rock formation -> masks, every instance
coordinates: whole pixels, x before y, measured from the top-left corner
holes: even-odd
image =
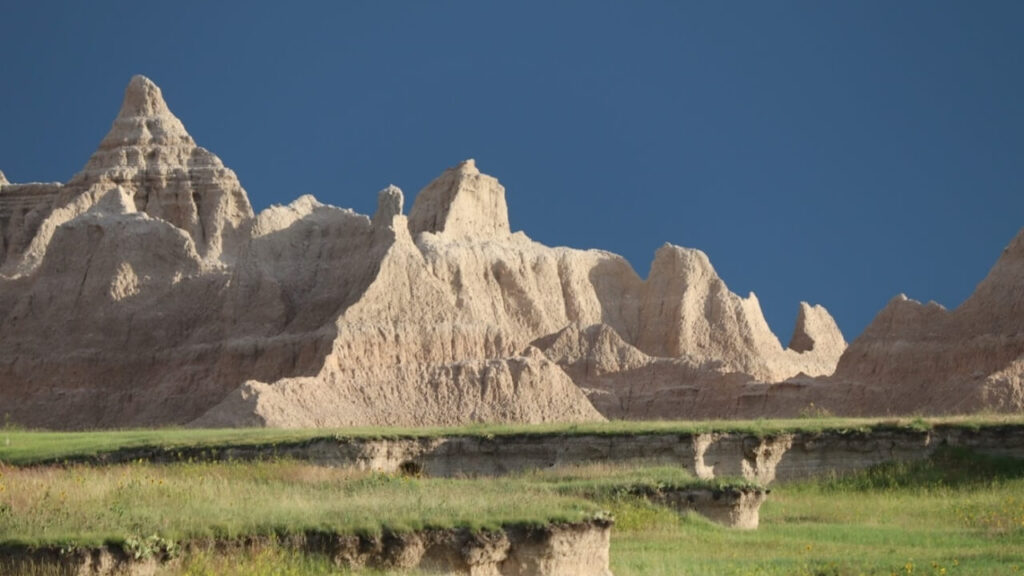
[[[0,276],[2,276],[5,264],[11,255],[21,255],[35,236],[41,224],[51,212],[53,203],[62,185],[58,183],[45,183],[11,184],[1,172],[0,174],[0,192],[2,200],[0,204]]]
[[[403,192],[393,185],[381,191],[373,217],[322,204],[310,195],[254,215],[235,174],[192,140],[152,82],[140,76],[132,79],[113,127],[82,171],[65,184],[0,184],[0,410],[22,425],[61,428],[178,424],[300,426],[451,424],[474,421],[580,421],[614,417],[667,418],[717,416],[772,409],[766,390],[798,390],[791,406],[804,405],[809,378],[831,374],[846,343],[825,308],[801,304],[790,347],[784,349],[765,321],[755,295],[742,298],[730,292],[701,251],[666,245],[658,250],[648,279],[641,279],[623,258],[603,251],[547,247],[510,228],[503,186],[468,160],[448,170],[421,191],[405,217]],[[1002,365],[986,398],[1003,398],[1004,382],[1020,382],[1020,369]],[[977,319],[975,329],[982,347],[989,320]],[[1007,298],[997,277],[987,299]],[[861,348],[884,360],[884,346],[865,343]],[[1021,325],[1008,322],[1000,335]],[[863,376],[850,367],[845,377]]]
[[[210,263],[231,258],[252,213],[248,199],[233,172],[225,168],[218,158],[196,144],[164,102],[160,89],[147,78],[136,75],[128,86],[121,109],[111,129],[85,167],[65,185],[58,188],[50,206],[50,212],[32,234],[30,245],[19,253],[20,258],[4,266],[9,276],[27,276],[40,264],[56,229],[61,225],[86,212],[101,194],[114,187],[121,187],[132,195],[137,210],[165,221],[185,231],[191,238],[199,254]]]
[[[839,397],[829,400],[837,406],[853,387],[863,399],[855,406],[858,413],[894,412],[967,413],[980,410],[1017,411],[1024,409],[1024,232],[1023,228],[1004,251],[987,276],[965,302],[951,312],[935,302],[922,304],[901,294],[891,301],[843,355],[830,383],[840,391]]]

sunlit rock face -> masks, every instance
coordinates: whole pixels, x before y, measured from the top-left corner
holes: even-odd
[[[801,303],[790,345],[784,349],[765,321],[756,297],[732,294],[703,252],[666,244],[656,252],[648,279],[640,278],[623,258],[607,252],[543,246],[510,227],[504,187],[469,159],[443,172],[417,195],[407,216],[403,192],[392,185],[379,192],[377,213],[368,216],[320,203],[311,194],[255,214],[234,172],[194,142],[150,79],[133,77],[112,128],[81,172],[64,184],[13,184],[0,174],[0,398],[12,421],[32,426],[78,428],[173,424],[295,426],[450,424],[483,421],[547,422],[632,418],[718,417],[796,414],[811,401],[828,403],[836,413],[873,411],[917,397],[924,411],[948,411],[960,406],[1021,409],[1024,240],[1016,239],[972,298],[953,313],[904,301],[893,302],[850,349],[825,308]]]

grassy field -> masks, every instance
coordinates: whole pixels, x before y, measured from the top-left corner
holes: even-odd
[[[495,479],[430,479],[329,469],[298,462],[133,464],[92,467],[85,465],[22,468],[11,464],[38,461],[59,454],[92,454],[125,446],[215,445],[298,441],[342,432],[306,431],[170,430],[81,433],[53,433],[0,429],[0,484],[0,545],[116,543],[127,547],[171,548],[190,538],[289,533],[312,529],[359,533],[456,527],[493,528],[501,525],[572,521],[610,513],[615,519],[610,557],[615,575],[759,575],[1024,574],[1024,461],[986,457],[946,448],[925,462],[890,464],[842,477],[775,485],[761,512],[761,528],[750,533],[725,528],[691,514],[684,516],[631,495],[623,486],[702,485],[681,469],[664,467],[634,469],[598,465],[526,473]],[[756,433],[905,426],[920,429],[934,425],[983,426],[1021,423],[1024,418],[986,418],[930,420],[806,420],[733,423],[720,427],[710,423],[612,423],[588,426],[466,427],[453,432],[476,435],[604,433],[686,433],[712,429]],[[310,575],[338,573],[326,558],[298,554],[273,547],[227,555],[199,554],[167,569],[167,575]],[[423,431],[363,430],[343,434],[373,437],[453,434],[452,429]]]
[[[291,462],[249,464],[182,464],[167,466],[139,464],[92,468],[88,467],[5,469],[0,477],[0,544],[51,545],[119,543],[156,534],[170,542],[202,537],[229,539],[249,535],[281,535],[323,529],[346,534],[379,534],[385,530],[400,532],[431,528],[467,527],[477,529],[558,521],[579,522],[602,511],[598,504],[579,498],[554,479],[520,476],[486,480],[417,478],[339,470]],[[611,477],[592,482],[611,482]]]
[[[283,535],[321,529],[346,534],[376,534],[435,528],[497,529],[503,526],[583,521],[607,511],[595,498],[609,498],[635,487],[700,487],[749,486],[741,480],[697,480],[681,468],[664,466],[633,469],[621,466],[591,465],[525,473],[490,479],[426,478],[353,471],[288,461],[250,463],[188,463],[168,465],[141,463],[101,467],[77,465],[66,467],[0,468],[0,545],[98,545],[156,536],[171,543],[196,538],[230,539],[251,535]]]
[[[913,464],[888,465],[846,477],[776,486],[761,511],[761,528],[751,533],[725,529],[694,516],[682,518],[639,501],[612,502],[609,507],[616,518],[611,557],[616,576],[701,574],[716,575],[803,575],[916,574],[939,575],[951,574],[1008,575],[1024,573],[1024,462],[980,457],[948,450],[929,461]]]
[[[617,576],[742,575],[852,576],[863,574],[888,575],[1011,575],[1024,573],[1024,462],[975,456],[959,451],[944,451],[928,462],[889,465],[849,476],[777,486],[762,510],[761,528],[751,532],[736,531],[710,523],[694,515],[684,516],[629,496],[608,494],[595,503],[615,515],[611,555],[612,569]],[[305,557],[280,550],[264,549],[254,553],[225,557],[199,555],[167,572],[172,576],[321,575],[337,573],[325,558]],[[621,480],[642,478],[644,473],[594,469],[578,472],[567,484],[610,476]],[[567,479],[547,474],[530,475],[533,481],[564,486]],[[662,481],[661,471],[650,472],[648,480]]]
[[[803,418],[784,420],[720,421],[618,421],[585,424],[495,425],[477,425],[429,428],[367,428],[290,430],[261,428],[253,429],[152,429],[70,432],[56,432],[24,430],[8,426],[0,429],[0,462],[17,465],[79,457],[87,457],[126,448],[155,448],[171,450],[184,447],[203,448],[299,443],[321,438],[417,438],[461,435],[479,437],[523,435],[544,435],[549,436],[586,434],[605,435],[690,434],[706,432],[735,432],[764,436],[788,432],[819,432],[827,430],[867,431],[883,428],[901,428],[923,430],[939,425],[973,428],[1007,425],[1024,425],[1024,415],[974,415],[942,418]]]

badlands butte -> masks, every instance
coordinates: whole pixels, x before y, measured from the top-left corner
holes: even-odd
[[[132,78],[113,126],[81,172],[66,183],[11,184],[0,174],[0,411],[19,425],[64,429],[167,425],[304,427],[370,425],[434,425],[486,421],[526,422],[795,416],[812,409],[840,415],[936,414],[1024,410],[1024,231],[1014,238],[971,297],[954,311],[897,296],[850,346],[825,308],[801,303],[788,347],[770,331],[754,294],[744,298],[729,291],[703,252],[666,244],[657,251],[647,279],[640,278],[622,257],[603,251],[543,246],[510,228],[503,187],[468,160],[448,169],[418,193],[406,215],[402,190],[384,188],[372,217],[324,204],[309,195],[255,214],[235,173],[191,138],[150,79]]]

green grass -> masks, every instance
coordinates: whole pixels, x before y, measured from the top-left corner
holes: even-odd
[[[622,464],[609,464],[592,463],[574,466],[523,472],[515,476],[529,482],[546,484],[559,493],[601,500],[614,499],[636,493],[674,489],[700,489],[721,490],[742,488],[747,489],[763,489],[757,483],[740,478],[698,479],[684,468],[665,465],[647,465],[639,467]]]
[[[695,516],[679,517],[635,498],[603,502],[617,518],[612,541],[611,562],[616,576],[705,574],[712,575],[1008,574],[1024,573],[1024,462],[976,456],[956,451],[945,451],[928,461],[912,464],[891,464],[844,477],[776,486],[761,511],[761,527],[755,532],[740,532],[723,528]]]
[[[19,513],[28,524],[1,524],[8,534],[34,530],[52,539],[67,522],[112,522],[104,508],[120,510],[116,503],[130,503],[136,507],[113,523],[139,534],[202,519],[205,535],[212,525],[222,534],[259,531],[298,530],[305,526],[376,530],[387,517],[399,527],[486,525],[480,519],[532,518],[532,522],[568,511],[583,516],[607,509],[615,516],[611,554],[612,570],[618,576],[718,575],[1017,574],[1024,572],[1024,461],[979,456],[951,448],[924,462],[888,464],[851,475],[776,486],[762,510],[761,528],[751,533],[724,528],[694,515],[683,516],[623,492],[599,489],[636,482],[657,485],[686,485],[693,480],[677,468],[638,468],[592,465],[560,471],[537,471],[496,480],[428,480],[334,471],[290,462],[250,464],[190,464],[159,467],[143,464],[95,469],[8,469],[3,481],[35,482],[36,505]],[[220,574],[315,575],[336,573],[329,559],[270,548],[225,555],[200,554],[167,571],[174,576]],[[56,489],[98,484],[107,488],[87,492],[113,492],[112,499],[88,499],[90,507],[62,505]],[[357,512],[339,521],[340,500]],[[181,485],[168,494],[158,485],[161,478]],[[580,493],[596,493],[596,503],[575,498]],[[261,509],[247,505],[260,497]],[[79,480],[76,474],[101,474]]]
[[[975,415],[962,417],[861,419],[843,418],[805,418],[781,420],[727,421],[618,421],[582,424],[505,424],[423,428],[368,428],[288,430],[276,429],[150,429],[74,432],[56,432],[24,430],[8,427],[0,429],[0,462],[18,465],[91,457],[120,449],[147,448],[170,450],[189,448],[212,449],[243,446],[300,443],[322,438],[412,438],[460,435],[479,437],[529,435],[548,436],[592,434],[605,435],[691,434],[706,432],[732,432],[764,436],[789,432],[862,431],[883,428],[927,429],[938,425],[959,426],[969,428],[1006,425],[1024,425],[1024,415]]]
[[[632,495],[622,486],[721,486],[695,480],[680,468],[594,464],[559,470],[532,471],[495,479],[427,479],[346,471],[293,462],[144,464],[21,468],[0,465],[0,545],[125,543],[158,534],[158,542],[255,534],[278,535],[309,530],[367,533],[453,527],[494,528],[503,525],[582,520],[607,511],[614,515],[611,561],[616,576],[706,575],[1024,574],[1024,461],[976,455],[959,449],[942,449],[928,460],[911,463],[890,463],[850,475],[775,485],[761,512],[761,527],[752,533],[725,528],[691,514],[683,516]],[[222,555],[198,554],[167,570],[173,576],[219,574],[313,575],[336,573],[329,559],[269,548]],[[169,431],[177,439],[210,439],[211,431]],[[216,439],[243,438],[238,431],[215,432]]]
[[[347,534],[375,534],[437,528],[497,529],[502,526],[584,521],[601,512],[601,506],[557,489],[556,483],[512,477],[483,481],[464,479],[425,479],[324,468],[295,462],[254,463],[199,463],[165,466],[138,464],[104,467],[6,468],[0,477],[0,545],[92,546],[154,535],[170,541],[211,538],[232,539],[249,535],[284,535],[318,529]]]

